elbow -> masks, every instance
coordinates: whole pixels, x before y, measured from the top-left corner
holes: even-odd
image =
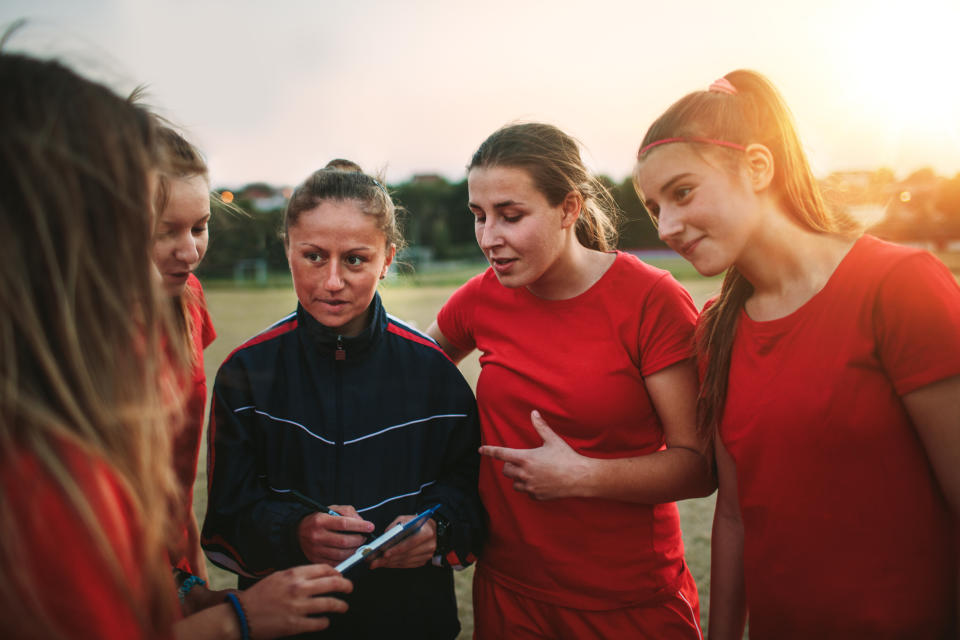
[[[708,469],[699,469],[690,483],[690,488],[689,495],[685,496],[685,499],[691,499],[708,497],[716,491],[718,486],[714,474]]]
[[[717,482],[713,474],[707,474],[707,478],[702,482],[699,493],[695,497],[701,498],[710,496],[717,490],[718,486]]]
[[[704,498],[710,496],[717,490],[718,485],[717,477],[714,471],[711,458],[707,455],[699,451],[696,456],[690,456],[688,475],[688,495],[684,495],[684,499]]]

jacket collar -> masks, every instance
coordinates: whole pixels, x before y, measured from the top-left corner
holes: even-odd
[[[346,359],[352,359],[365,353],[371,346],[377,342],[386,330],[387,322],[387,315],[378,292],[376,292],[367,311],[370,318],[369,324],[359,335],[349,338],[340,336],[336,330],[321,324],[298,303],[297,310],[298,325],[303,328],[310,344],[325,354],[333,354],[340,349]]]

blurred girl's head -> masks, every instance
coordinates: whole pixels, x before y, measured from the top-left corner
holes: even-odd
[[[169,569],[162,554],[168,498],[172,483],[168,452],[167,419],[156,369],[166,306],[158,297],[149,256],[153,226],[152,194],[156,178],[155,135],[151,117],[99,84],[85,80],[57,62],[0,52],[0,271],[0,456],[6,469],[13,460],[34,459],[60,487],[103,551],[102,568],[121,582],[120,565],[63,456],[62,447],[69,446],[105,460],[129,489],[134,519],[146,525],[141,535],[144,584],[124,585],[123,592],[146,594],[151,605],[140,612],[145,629],[160,628],[160,621],[169,619]],[[45,614],[38,609],[37,583],[20,560],[23,547],[0,486],[0,618],[14,625],[25,624],[32,635],[45,636]]]
[[[210,217],[210,198],[207,166],[198,150],[178,133],[169,127],[163,126],[158,128],[161,149],[166,153],[169,169],[160,174],[156,197],[157,219],[152,258],[161,276],[164,289],[169,296],[180,296],[184,291],[188,277],[197,267],[204,257],[208,242],[208,224]]]
[[[397,250],[403,246],[403,239],[398,225],[396,208],[386,190],[378,180],[362,172],[357,164],[338,158],[313,174],[295,190],[286,208],[284,219],[285,245],[297,296],[303,308],[321,324],[347,337],[359,334],[368,324],[367,311],[376,291],[377,283],[384,278]]]
[[[540,123],[524,123],[505,126],[489,136],[475,152],[468,166],[468,175],[479,169],[488,169],[496,167],[522,170],[528,175],[534,188],[542,194],[549,206],[560,207],[572,192],[580,201],[581,205],[575,224],[576,237],[583,246],[601,251],[610,251],[615,247],[617,238],[617,207],[610,193],[588,170],[582,160],[578,142],[553,125]]]

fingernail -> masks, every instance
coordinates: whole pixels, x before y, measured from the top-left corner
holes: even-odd
[[[531,413],[531,416],[538,418],[540,418],[541,417],[539,412],[537,410],[533,410]]]

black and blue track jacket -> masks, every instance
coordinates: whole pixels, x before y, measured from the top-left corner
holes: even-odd
[[[298,543],[297,529],[301,519],[317,510],[289,498],[293,489],[322,504],[351,505],[381,533],[398,515],[414,514],[436,503],[451,525],[452,552],[443,559],[442,566],[429,565],[413,569],[379,569],[355,574],[349,612],[332,618],[332,624],[321,637],[385,637],[402,629],[413,638],[454,638],[459,629],[450,565],[467,565],[479,551],[486,525],[477,490],[479,425],[473,393],[454,364],[431,339],[388,315],[377,294],[371,305],[371,324],[361,336],[343,339],[319,323],[299,305],[297,311],[237,348],[222,365],[215,380],[208,440],[209,500],[201,540],[210,561],[241,576],[241,587],[275,570],[308,563]]]

